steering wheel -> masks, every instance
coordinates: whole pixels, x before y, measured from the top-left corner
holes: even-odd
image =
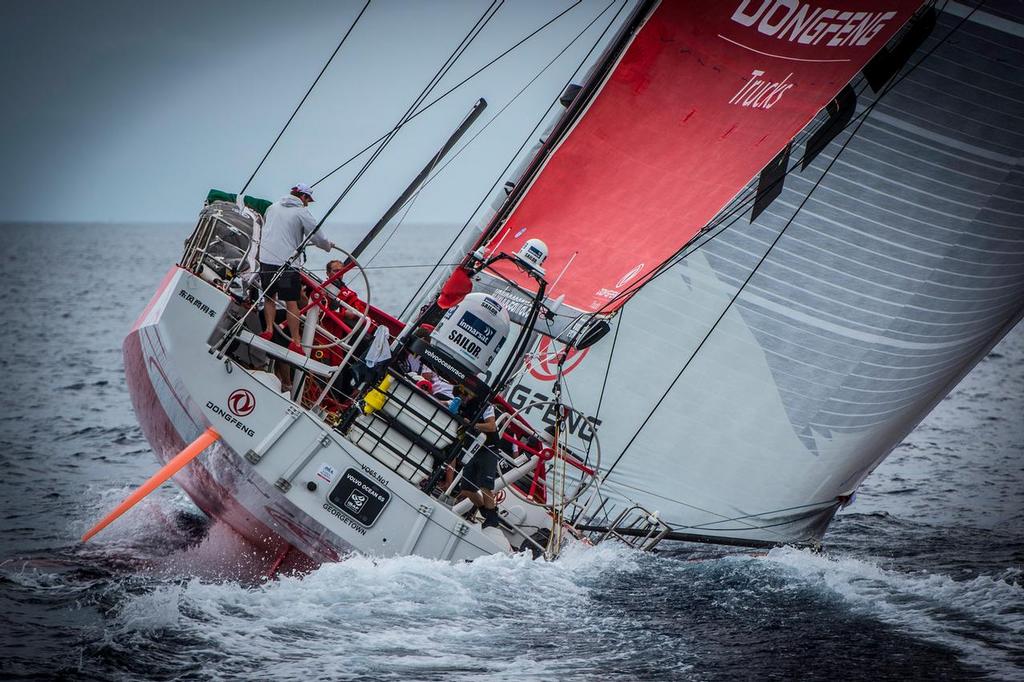
[[[325,344],[313,344],[312,350],[324,350],[345,343],[353,347],[356,343],[349,343],[358,333],[360,340],[369,323],[370,297],[369,283],[365,272],[348,253],[335,246],[334,248],[346,256],[345,264],[342,269],[321,282],[300,271],[303,281],[309,289],[309,303],[300,310],[300,316],[317,306],[321,315],[335,323],[344,334]],[[365,302],[359,300],[357,295],[343,283],[342,278],[352,269],[357,269],[363,280],[367,294]],[[356,320],[351,324],[347,323],[342,315],[332,309],[332,298],[338,301],[342,309],[356,316]],[[338,288],[343,296],[334,296],[328,287],[333,285]],[[355,302],[363,303],[362,307],[352,304]]]

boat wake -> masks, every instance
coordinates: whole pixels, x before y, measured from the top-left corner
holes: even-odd
[[[358,555],[301,575],[283,575],[275,580],[222,578],[244,566],[246,548],[234,534],[216,524],[191,537],[173,521],[180,511],[146,513],[143,507],[129,531],[137,537],[131,546],[115,532],[73,568],[41,563],[2,566],[6,584],[27,595],[55,589],[74,597],[73,612],[84,627],[62,630],[63,652],[50,658],[62,674],[102,677],[188,675],[189,671],[214,678],[463,679],[471,675],[495,679],[718,678],[729,671],[738,674],[737,651],[744,661],[759,661],[781,676],[800,675],[831,679],[873,651],[880,666],[896,676],[921,677],[946,669],[952,676],[979,674],[1011,679],[1024,670],[1024,656],[1014,647],[1024,633],[1024,577],[1019,570],[958,581],[941,574],[904,571],[881,560],[822,555],[793,549],[715,557],[639,553],[613,543],[571,546],[554,562],[535,561],[524,555],[490,555],[468,563],[451,563],[416,557],[376,559]],[[806,656],[777,656],[797,635],[807,644]],[[104,624],[85,626],[91,610]],[[151,559],[162,552],[161,568]]]
[[[940,670],[1012,679],[1024,671],[1024,656],[1015,645],[1024,637],[1024,574],[1018,569],[979,569],[960,578],[955,565],[908,571],[906,560],[865,558],[856,544],[832,556],[785,548],[757,554],[681,547],[653,556],[610,543],[594,547],[571,545],[556,562],[533,561],[525,556],[488,555],[469,563],[448,563],[416,557],[375,559],[359,555],[309,572],[266,579],[267,557],[224,525],[207,522],[181,491],[165,486],[91,543],[45,553],[46,559],[6,561],[0,572],[17,609],[38,608],[38,594],[64,595],[52,605],[61,621],[24,628],[26,637],[45,636],[59,651],[17,650],[13,656],[28,670],[40,660],[50,660],[55,672],[76,676],[114,677],[187,674],[191,664],[199,675],[271,678],[300,677],[450,679],[481,676],[491,679],[604,679],[626,677],[713,679],[736,669],[735,651],[743,651],[744,660],[769,662],[780,676],[806,674],[811,658],[819,677],[833,677],[873,652],[879,666],[898,676],[928,676]],[[96,485],[84,491],[91,509],[108,509],[129,492],[130,487]],[[796,636],[807,642],[807,655],[776,658]],[[80,533],[94,520],[86,515],[69,530]],[[858,536],[852,516],[842,528]],[[920,545],[934,544],[927,533]]]
[[[793,579],[788,584],[792,590],[809,586],[837,596],[854,613],[878,620],[908,634],[953,649],[964,663],[996,675],[1012,677],[1019,674],[1024,666],[1024,653],[1019,646],[1024,639],[1024,573],[1018,568],[1007,569],[996,575],[978,575],[968,580],[955,580],[944,574],[902,571],[886,568],[884,558],[876,562],[850,557],[836,557],[787,548],[774,549],[763,559]]]
[[[572,547],[556,562],[535,561],[524,555],[483,557],[470,563],[455,564],[416,557],[378,559],[356,556],[301,577],[285,576],[256,587],[193,578],[130,597],[119,609],[104,646],[127,657],[144,642],[147,652],[183,657],[182,643],[201,659],[216,651],[216,669],[246,677],[291,678],[302,676],[428,678],[482,674],[498,678],[547,677],[596,665],[592,653],[570,645],[576,635],[607,628],[607,622],[619,620],[623,638],[631,632],[622,616],[596,607],[591,595],[596,583],[637,572],[649,560],[629,550],[608,545],[597,548]]]

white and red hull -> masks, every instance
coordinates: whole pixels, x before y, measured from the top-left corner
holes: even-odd
[[[509,546],[452,512],[385,467],[329,427],[257,379],[254,374],[209,352],[207,341],[229,302],[227,295],[177,266],[167,274],[153,298],[123,343],[127,383],[139,422],[159,461],[166,462],[211,425],[222,437],[173,478],[207,516],[224,522],[250,542],[266,550],[268,557],[279,556],[291,547],[313,563],[336,561],[352,552],[385,555],[414,554],[447,559],[464,559],[507,550]],[[371,482],[385,500],[383,510],[367,525],[331,502],[328,495],[344,471]],[[246,392],[253,402],[236,411],[229,397]],[[283,476],[291,476],[293,484],[286,492],[274,484]],[[262,456],[255,465],[244,454],[259,449]]]

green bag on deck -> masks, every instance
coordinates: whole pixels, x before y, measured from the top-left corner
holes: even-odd
[[[244,205],[265,217],[265,212],[273,202],[263,199],[245,195],[243,198]],[[207,204],[217,201],[225,201],[235,203],[237,198],[237,193],[230,193],[215,189],[211,189],[208,193],[206,200]]]

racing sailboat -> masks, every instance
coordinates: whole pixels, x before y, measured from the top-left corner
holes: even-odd
[[[385,311],[371,304],[372,276],[359,264],[360,248],[344,256],[345,272],[325,280],[299,267],[305,288],[302,353],[261,338],[252,277],[265,203],[212,191],[180,263],[169,272],[123,345],[129,389],[144,432],[162,462],[212,428],[218,439],[174,476],[201,509],[262,546],[296,552],[314,561],[335,561],[350,552],[466,559],[494,552],[528,550],[553,556],[570,536],[595,543],[613,537],[647,549],[666,539],[758,546],[816,543],[859,484],[1024,314],[1024,235],[1020,194],[1024,76],[1011,55],[1024,50],[1021,17],[1003,17],[950,3],[741,0],[734,2],[639,2],[581,84],[560,93],[564,110],[503,186],[492,209],[475,217],[456,267],[436,267],[404,311]],[[498,451],[497,527],[480,518],[447,473],[468,465],[486,449]],[[425,366],[459,389],[463,410],[434,395],[414,369]],[[489,409],[496,411],[497,438],[478,433],[478,419]],[[295,377],[285,394],[272,366]]]

